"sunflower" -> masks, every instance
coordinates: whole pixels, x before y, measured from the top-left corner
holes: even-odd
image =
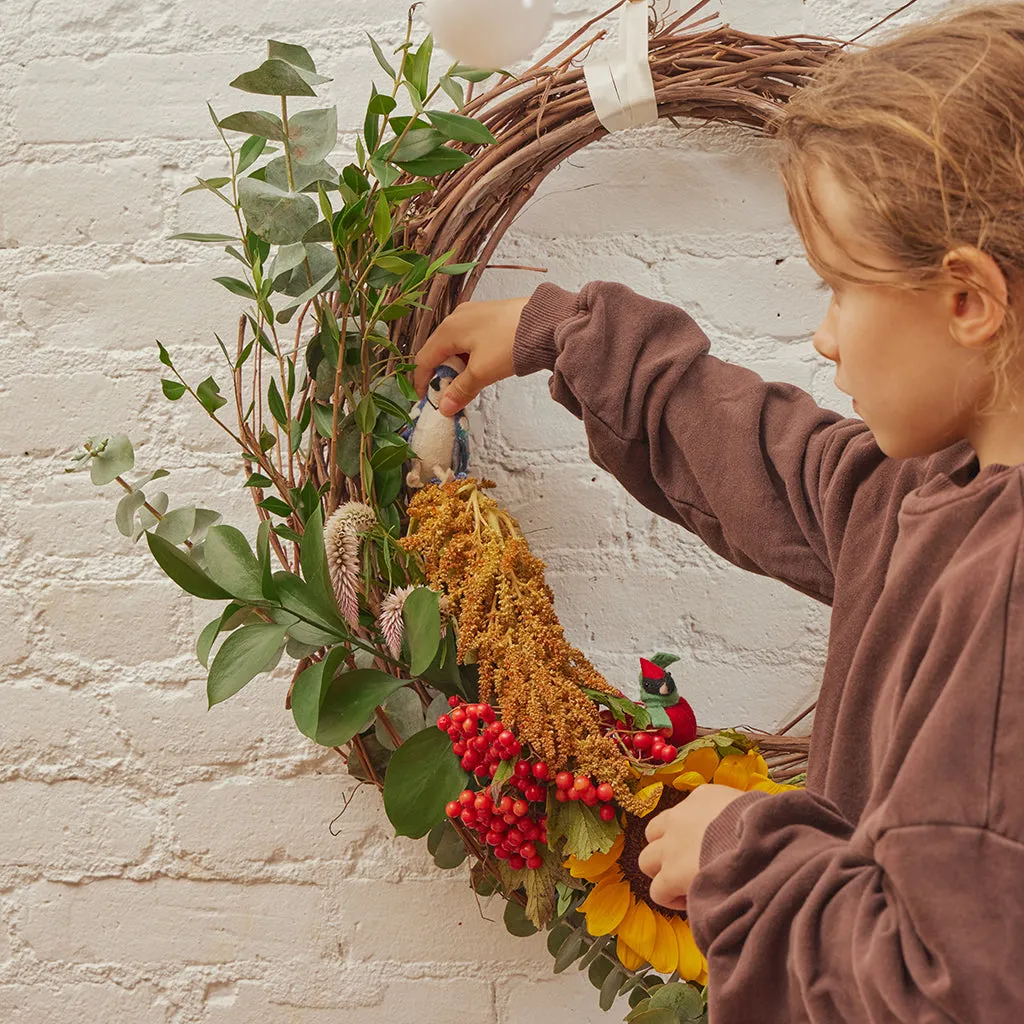
[[[742,754],[720,756],[715,745],[709,744],[691,750],[684,756],[652,773],[638,772],[637,797],[644,797],[645,815],[623,814],[623,829],[608,852],[580,860],[572,856],[564,863],[572,875],[595,884],[579,909],[585,914],[587,931],[593,936],[616,935],[616,956],[628,970],[636,970],[648,963],[662,975],[678,971],[681,979],[707,985],[707,962],[695,943],[686,914],[657,905],[650,897],[650,879],[639,870],[638,858],[645,845],[646,815],[674,806],[699,785],[720,784],[743,790],[762,790],[773,793],[798,788],[770,780],[765,759],[752,750]]]

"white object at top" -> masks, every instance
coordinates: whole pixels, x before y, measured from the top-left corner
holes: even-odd
[[[584,67],[585,78],[595,110],[602,124],[612,132],[658,120],[657,101],[649,62],[648,11],[646,0],[629,0],[622,5],[620,16],[620,38],[618,51],[607,57],[588,60]]]
[[[501,69],[532,56],[551,28],[554,0],[427,0],[424,13],[437,44],[457,60],[472,67],[486,69]]]

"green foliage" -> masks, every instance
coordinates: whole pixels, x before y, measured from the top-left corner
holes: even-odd
[[[207,689],[210,707],[225,700],[237,692],[255,677],[275,667],[283,650],[287,628],[277,624],[261,623],[242,627],[227,638],[218,651],[210,668]]]
[[[398,835],[420,838],[445,817],[445,807],[465,786],[469,777],[451,751],[451,744],[446,734],[431,726],[414,735],[396,750],[388,765],[383,794],[385,810]]]
[[[583,861],[596,853],[605,853],[610,850],[621,828],[616,820],[604,822],[595,811],[578,801],[559,803],[549,796],[547,807],[548,817],[547,829],[549,838],[549,845],[553,845],[559,837],[565,837],[564,856],[572,855]]]

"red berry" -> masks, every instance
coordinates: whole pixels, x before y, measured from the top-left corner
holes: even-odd
[[[522,750],[522,746],[519,741],[515,741],[508,746],[509,756],[512,757],[518,756]]]
[[[504,725],[499,721],[493,721],[486,726],[485,733],[492,738],[497,737],[504,731]]]
[[[453,742],[462,739],[462,734],[461,730],[459,727],[452,725],[447,731],[449,737]]]
[[[502,833],[506,832],[509,826],[504,820],[496,818],[492,822],[492,827],[494,831]]]
[[[515,741],[515,737],[513,733],[506,729],[501,732],[498,737],[498,742],[504,746],[509,746]]]
[[[634,733],[632,744],[636,750],[641,751],[649,750],[652,745],[652,738],[649,733]]]
[[[521,855],[509,855],[509,866],[514,870],[521,870],[525,867],[526,861]]]
[[[567,793],[568,800],[572,801],[576,801],[580,800],[582,795],[581,790],[575,787],[563,792]]]
[[[538,802],[544,799],[545,795],[545,788],[534,784],[526,787],[524,794],[529,801]]]
[[[467,808],[461,812],[460,817],[463,823],[467,825],[472,825],[475,823],[476,819],[475,813],[471,810]]]
[[[608,822],[612,821],[615,817],[615,809],[610,805],[606,804],[600,808],[599,815],[602,820]]]
[[[503,847],[497,847],[495,850],[495,856],[499,859],[509,859],[510,855],[508,850]]]
[[[503,814],[502,818],[507,825],[515,825],[519,821],[519,817],[515,815],[514,811],[510,811]]]
[[[673,735],[673,727],[667,727],[660,730],[660,735],[666,740],[670,739]]]
[[[486,763],[481,763],[474,768],[473,771],[476,776],[482,780],[489,778],[493,776],[493,769],[489,767]]]
[[[508,813],[512,811],[514,802],[511,796],[506,795],[501,797],[498,807],[502,813]]]
[[[565,802],[569,801],[571,792],[564,789],[557,789],[554,791],[555,799],[559,802]]]
[[[457,801],[451,801],[446,806],[446,813],[448,817],[454,818],[459,816],[462,811],[462,805]]]
[[[597,793],[599,800],[606,803],[613,799],[614,793],[613,787],[608,783],[602,783],[597,788]]]
[[[477,811],[484,810],[490,810],[491,806],[491,801],[489,795],[485,792],[481,792],[475,797],[474,806]]]
[[[520,823],[519,827],[524,836],[529,840],[533,840],[539,838],[541,830],[538,826],[530,821],[528,820],[524,823]]]
[[[471,719],[466,719],[461,725],[463,734],[467,737],[473,737],[477,736],[479,731],[477,722]]]
[[[513,784],[520,792],[524,792],[529,785],[526,779],[521,778],[517,778],[513,780]]]
[[[453,752],[456,756],[461,757],[466,754],[468,748],[466,742],[455,742],[452,747]]]
[[[436,723],[439,730],[446,731],[451,727],[451,718],[445,714],[440,716],[439,716]]]
[[[593,807],[599,802],[596,788],[592,787],[583,793],[581,798],[585,805],[589,807]]]
[[[497,832],[492,830],[487,833],[485,838],[487,843],[492,846],[497,846],[502,840],[501,835]]]
[[[461,725],[467,718],[467,713],[464,707],[458,706],[460,707],[455,707],[451,713],[450,717],[453,724]]]
[[[470,750],[465,753],[461,760],[462,767],[468,771],[474,769],[480,762],[480,756],[476,751]]]
[[[549,774],[549,770],[548,765],[542,761],[532,765],[532,773],[535,778],[539,780],[544,780],[548,778]]]
[[[472,805],[475,801],[476,794],[472,790],[466,789],[458,797],[459,802],[465,806]]]
[[[535,870],[539,869],[543,864],[542,858],[538,856],[535,856],[526,860],[526,865],[528,869]]]
[[[506,840],[510,846],[516,847],[522,844],[524,840],[522,835],[517,829],[510,829],[506,835]]]
[[[674,745],[668,744],[661,749],[660,757],[666,763],[668,763],[675,760],[678,754],[677,748]]]
[[[575,790],[582,793],[591,788],[591,783],[590,778],[584,775],[580,775],[575,778],[573,785]]]
[[[520,847],[519,853],[522,857],[527,858],[533,857],[537,855],[536,848],[532,842],[524,842]]]
[[[483,753],[489,749],[489,744],[486,737],[478,736],[472,738],[469,745],[473,749],[481,753]]]
[[[458,707],[460,704],[462,699],[456,695],[454,695],[448,698],[448,703],[449,707],[454,708]]]
[[[524,817],[528,812],[528,803],[524,800],[516,800],[513,805],[512,812],[519,818]]]
[[[573,777],[571,773],[567,771],[562,771],[557,774],[555,778],[556,787],[561,790],[569,789],[573,784]]]
[[[496,721],[496,714],[494,708],[488,704],[483,704],[481,707],[481,716],[485,722],[492,723]]]

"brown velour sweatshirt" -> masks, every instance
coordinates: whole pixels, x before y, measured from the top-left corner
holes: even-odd
[[[894,460],[882,454],[864,423],[818,407],[807,393],[713,358],[705,335],[685,312],[612,283],[591,282],[579,294],[542,284],[524,310],[513,351],[517,374],[552,369],[551,394],[585,423],[592,458],[650,510],[685,527],[737,566],[778,579],[832,607],[830,643],[812,736],[806,791],[743,794],[706,831],[699,871],[688,898],[694,936],[709,962],[710,1024],[839,1024],[865,1022],[1017,1024],[1024,1020],[1024,585],[1019,568],[1024,522],[1024,466],[982,468],[964,441],[929,458]]]

